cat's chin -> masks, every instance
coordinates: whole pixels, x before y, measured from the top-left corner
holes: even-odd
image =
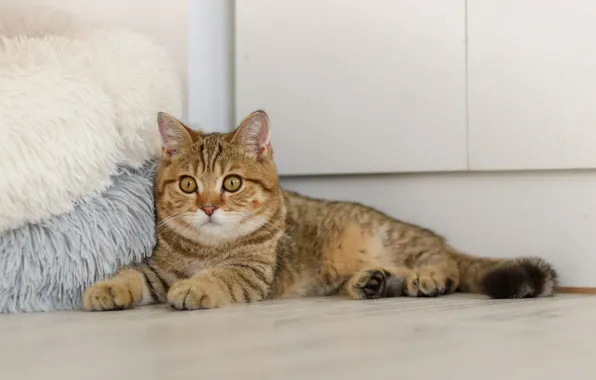
[[[187,239],[202,245],[214,247],[227,244],[233,241],[238,240],[251,234],[263,226],[265,222],[265,218],[252,218],[246,219],[242,217],[242,214],[220,214],[218,213],[209,218],[205,216],[196,214],[183,219],[187,228],[180,228],[171,222],[165,222],[178,234]]]
[[[211,246],[216,246],[236,240],[242,236],[235,227],[222,225],[215,222],[207,222],[197,228],[197,234],[195,237],[196,241],[201,244]]]
[[[190,228],[180,229],[174,229],[173,231],[177,234],[186,239],[201,245],[214,247],[228,243],[238,238],[239,236],[229,233],[228,229],[215,223],[208,223],[198,226],[189,225]]]

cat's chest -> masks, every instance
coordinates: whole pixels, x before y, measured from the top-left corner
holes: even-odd
[[[176,260],[176,262],[170,264],[171,272],[179,279],[192,277],[204,271],[216,266],[214,263],[207,261],[199,259],[186,257],[188,258],[180,259]]]
[[[221,265],[223,260],[222,259],[225,255],[214,250],[195,249],[191,254],[185,254],[186,258],[184,268],[184,274],[190,277],[195,275],[201,272]]]
[[[215,265],[211,264],[211,265],[203,260],[195,260],[189,264],[188,267],[187,271],[189,276],[193,276],[205,270],[212,268]]]

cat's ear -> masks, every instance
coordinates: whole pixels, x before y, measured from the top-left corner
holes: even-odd
[[[271,153],[269,119],[265,111],[258,110],[247,116],[233,134],[232,141],[242,144],[249,155],[256,157],[261,157]]]
[[[189,146],[193,143],[192,138],[188,130],[182,123],[172,116],[164,112],[159,112],[157,118],[160,133],[162,142],[162,149],[164,158],[172,157],[178,154],[180,150]]]

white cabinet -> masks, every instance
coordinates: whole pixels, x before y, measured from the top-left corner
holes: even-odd
[[[272,138],[280,173],[288,175],[312,174],[466,170],[465,25],[465,0],[374,0],[238,0],[236,12],[236,116],[238,120],[254,109],[263,108],[271,114]]]
[[[495,0],[491,1],[469,0],[467,16],[468,27],[469,91],[469,161],[471,170],[596,168],[596,0]]]

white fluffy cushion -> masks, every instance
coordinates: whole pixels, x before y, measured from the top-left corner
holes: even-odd
[[[82,22],[68,13],[37,9],[0,9],[0,57],[0,232],[37,222],[49,217],[71,211],[79,198],[97,195],[110,185],[110,176],[116,174],[118,163],[137,167],[160,153],[160,142],[155,119],[159,110],[182,116],[182,93],[176,69],[164,50],[145,37],[125,30],[101,28]],[[48,30],[46,34],[40,33],[40,28]]]

